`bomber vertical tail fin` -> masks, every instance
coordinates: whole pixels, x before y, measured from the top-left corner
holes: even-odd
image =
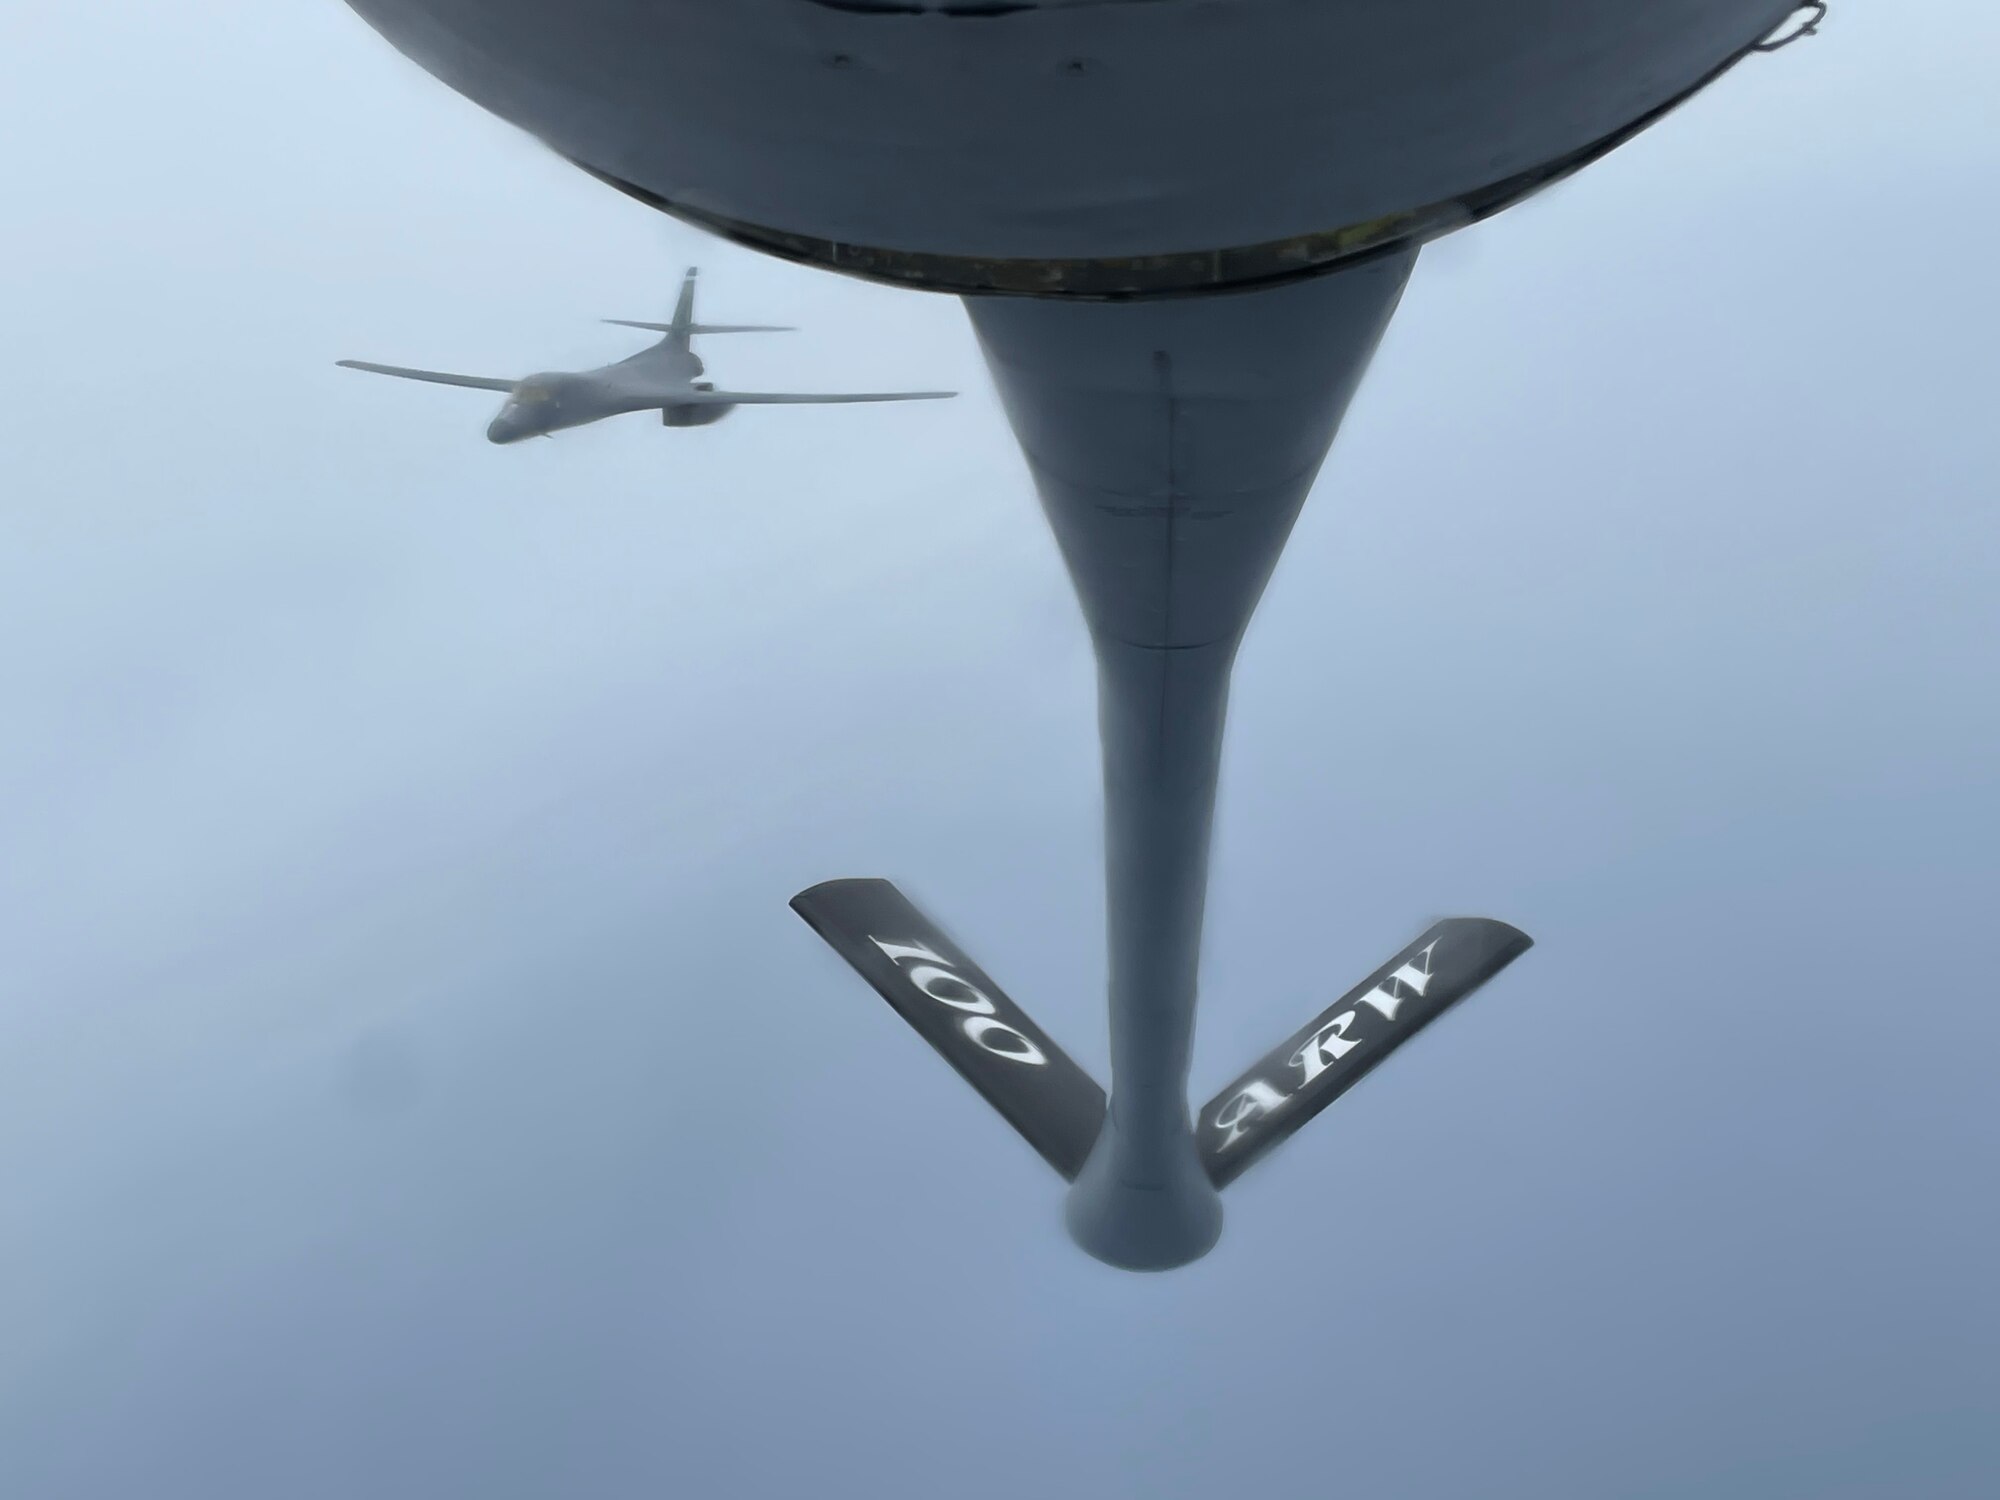
[[[695,292],[699,269],[690,265],[685,272],[673,314],[670,335],[681,348],[687,347],[693,320]]]

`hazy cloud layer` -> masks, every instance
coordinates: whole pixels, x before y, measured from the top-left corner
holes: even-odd
[[[2000,1483],[1993,900],[2000,891],[2000,523],[1994,515],[1996,11],[1964,0],[1840,6],[1820,39],[1752,64],[1580,180],[1427,256],[1251,634],[1234,698],[1195,1083],[1200,1096],[1443,911],[1490,912],[1534,933],[1535,952],[1232,1192],[1222,1247],[1188,1271],[1131,1279],[1087,1261],[1060,1234],[1058,1184],[784,908],[794,889],[839,873],[894,876],[1094,1071],[1105,1056],[1093,684],[1076,610],[959,307],[755,259],[625,203],[429,81],[339,6],[31,4],[0,12],[0,270],[6,276],[0,577],[0,1494],[32,1500],[532,1500],[649,1495],[1590,1497],[1989,1496]],[[705,267],[704,312],[804,329],[709,350],[727,380],[811,388],[959,385],[941,406],[754,412],[690,433],[630,419],[514,449],[484,443],[489,398],[337,371],[338,356],[510,374],[615,356],[635,337],[592,320],[660,317],[684,262]]]

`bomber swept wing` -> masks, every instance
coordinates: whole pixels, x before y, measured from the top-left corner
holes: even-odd
[[[665,334],[698,335],[757,332],[796,331],[794,327],[786,325],[678,324],[611,318],[600,320],[607,324],[652,331]]]
[[[696,389],[676,392],[671,398],[674,404],[706,406],[762,404],[820,404],[942,399],[953,397],[957,392],[942,391],[814,394],[808,393],[750,393]]]
[[[519,382],[515,380],[425,370],[344,359],[336,361],[338,366],[409,379],[462,387],[510,393]]]
[[[958,393],[949,391],[822,393],[733,392],[692,388],[677,381],[662,381],[655,393],[663,405],[724,406],[762,404],[838,404],[951,398]],[[338,366],[421,381],[502,392],[513,392],[519,381],[393,366],[354,360],[339,360]]]

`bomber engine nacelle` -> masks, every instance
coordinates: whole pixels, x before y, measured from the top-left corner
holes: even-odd
[[[664,427],[685,428],[709,425],[719,421],[736,408],[732,405],[676,405],[662,408],[661,417]],[[713,382],[695,381],[692,388],[702,391],[713,391]]]

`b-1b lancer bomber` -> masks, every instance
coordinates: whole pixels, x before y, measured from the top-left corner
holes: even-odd
[[[854,393],[788,393],[720,391],[703,378],[705,364],[691,349],[691,336],[728,333],[792,331],[776,325],[702,324],[692,319],[697,270],[686,271],[672,321],[667,324],[607,318],[608,323],[658,332],[664,336],[651,347],[616,363],[581,372],[544,372],[517,379],[475,376],[349,360],[336,361],[340,366],[414,380],[506,393],[507,399],[486,430],[489,441],[505,444],[637,411],[658,411],[664,426],[689,427],[713,424],[739,405],[828,404],[941,399],[957,394],[946,391]]]

